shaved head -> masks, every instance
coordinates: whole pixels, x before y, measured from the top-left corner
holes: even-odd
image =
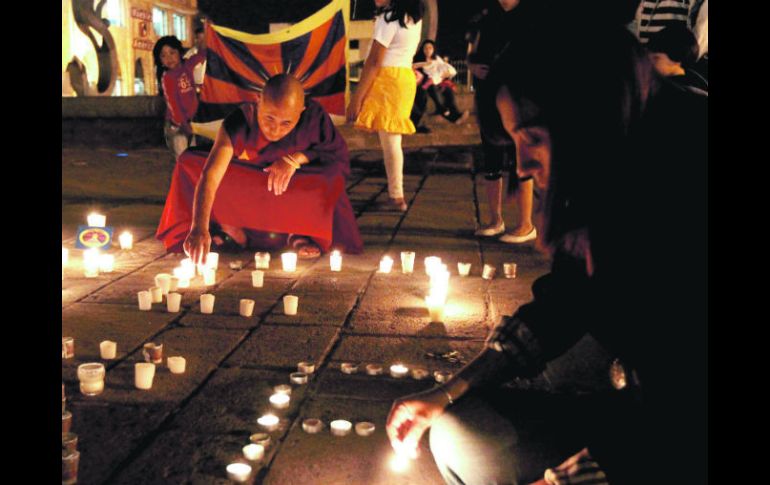
[[[261,132],[269,141],[278,141],[289,133],[297,125],[304,110],[304,91],[300,82],[292,76],[287,74],[279,74],[269,79],[266,84],[258,101],[257,121]]]
[[[267,82],[263,90],[262,95],[263,99],[268,100],[273,103],[280,105],[287,105],[304,106],[304,90],[300,82],[292,75],[282,73],[271,77]]]

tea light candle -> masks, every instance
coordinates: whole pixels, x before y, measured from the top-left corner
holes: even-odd
[[[292,387],[290,385],[286,384],[281,384],[273,387],[273,389],[274,393],[291,395],[292,391]]]
[[[312,362],[302,361],[304,362],[299,362],[297,366],[299,372],[305,373],[307,374],[311,374],[314,372],[315,368],[315,364],[311,363]]]
[[[216,269],[214,268],[207,267],[203,269],[204,285],[209,286],[216,284]]]
[[[516,278],[517,274],[517,264],[515,263],[504,263],[504,266],[503,264],[505,278],[509,279],[513,279]]]
[[[100,355],[102,359],[109,360],[114,359],[116,356],[117,347],[117,343],[113,341],[105,340],[100,343]]]
[[[330,423],[330,427],[331,431],[334,436],[345,436],[351,432],[352,426],[352,422],[345,420],[335,420]]]
[[[181,267],[176,267],[173,271],[174,278],[177,278],[177,289],[189,288],[190,282],[190,278],[194,275],[188,275],[187,270]],[[170,291],[173,291],[170,287]]]
[[[92,213],[87,216],[87,220],[88,226],[93,227],[105,227],[106,223],[106,215],[96,213]]]
[[[386,273],[386,274],[391,272],[393,263],[393,259],[389,256],[386,255],[381,259],[379,267],[379,272],[382,273]]]
[[[297,314],[298,308],[298,296],[292,295],[286,295],[283,297],[284,309],[284,314],[292,316]]]
[[[156,364],[143,362],[135,364],[135,388],[142,390],[147,390],[151,389],[155,373]]]
[[[444,383],[448,381],[452,376],[453,375],[451,372],[445,371],[435,371],[434,373],[434,377],[437,383]]]
[[[171,356],[167,358],[167,365],[169,369],[172,374],[183,374],[186,369],[186,358],[179,356]]]
[[[429,373],[427,369],[421,368],[415,368],[411,370],[411,376],[416,380],[422,380],[428,377]]]
[[[252,286],[258,288],[259,288],[263,287],[264,283],[264,272],[260,270],[255,270],[251,272],[252,282]]]
[[[206,262],[205,267],[210,269],[214,269],[214,270],[218,269],[219,257],[219,253],[213,252],[209,252],[206,257]]]
[[[383,372],[383,368],[381,365],[377,364],[370,364],[366,365],[366,373],[369,375],[374,376],[381,375]]]
[[[80,389],[81,393],[87,396],[92,396],[100,394],[104,389],[105,368],[103,364],[99,363],[86,363],[78,366],[77,375],[80,382]]]
[[[150,291],[138,291],[138,299],[139,309],[142,311],[147,311],[151,310],[152,300],[152,296]]]
[[[486,280],[490,280],[494,278],[496,270],[495,266],[487,264],[485,264],[483,268],[482,278]]]
[[[283,271],[288,272],[292,272],[296,271],[297,258],[297,254],[293,252],[286,252],[281,255]]]
[[[409,371],[407,367],[401,364],[395,364],[390,367],[390,373],[392,377],[397,378],[401,378],[407,375]]]
[[[170,290],[171,280],[171,275],[166,273],[161,273],[156,275],[154,279],[155,281],[155,285],[160,288],[163,295],[167,295]]]
[[[244,456],[247,460],[254,461],[260,460],[263,458],[265,450],[263,446],[256,444],[251,444],[245,445],[242,449]]]
[[[83,252],[83,256],[84,272],[85,277],[90,278],[97,277],[99,273],[100,261],[100,254],[98,249],[88,249]]]
[[[262,416],[257,420],[258,424],[266,428],[269,432],[277,428],[281,420],[276,416],[272,414],[267,414]]]
[[[202,294],[200,297],[200,303],[201,313],[206,314],[212,314],[213,312],[215,299],[215,295],[211,294]]]
[[[66,266],[68,262],[69,249],[62,247],[62,266]]]
[[[255,301],[250,299],[241,299],[239,306],[239,312],[241,316],[246,317],[250,317],[252,316],[255,304]]]
[[[469,275],[471,267],[471,263],[459,262],[457,264],[458,270],[458,274],[463,277],[467,277]]]
[[[308,376],[306,373],[300,372],[295,372],[290,374],[290,382],[300,385],[305,384],[308,382]]]
[[[358,369],[358,365],[353,363],[346,362],[342,363],[341,363],[340,367],[341,371],[342,372],[346,374],[353,374],[357,373]]]
[[[255,262],[255,269],[268,269],[270,261],[270,254],[266,252],[258,252],[254,254]]]
[[[238,483],[242,483],[247,481],[251,473],[252,469],[248,464],[242,463],[230,463],[226,468],[227,474],[229,479],[233,481]]]
[[[188,278],[192,279],[195,275],[196,268],[194,263],[192,262],[191,258],[186,258],[180,261],[180,266],[184,272],[184,276]]]
[[[413,273],[414,267],[415,256],[415,252],[411,251],[402,251],[400,254],[401,257],[402,271],[403,274],[409,274]]]
[[[373,434],[376,428],[374,424],[370,422],[358,422],[355,426],[355,431],[357,435],[365,437]]]
[[[119,236],[119,242],[121,249],[125,250],[129,250],[133,248],[133,236],[130,232],[126,231]]]
[[[303,421],[302,427],[305,432],[309,434],[315,434],[321,431],[323,427],[323,423],[320,419],[314,418],[308,418]]]
[[[261,433],[255,433],[250,436],[250,442],[261,446],[266,449],[270,445],[271,439],[270,435],[268,433],[264,433],[260,432]]]
[[[269,401],[274,408],[279,409],[285,409],[289,407],[290,401],[290,396],[287,394],[280,393],[276,393],[270,396]]]
[[[62,358],[67,359],[74,357],[74,338],[70,337],[62,337]]]
[[[161,288],[156,286],[149,289],[151,295],[151,299],[152,303],[161,303],[163,295],[162,290]]]
[[[444,318],[444,299],[437,295],[429,295],[426,299],[426,304],[428,308],[431,322],[443,322]]]
[[[429,256],[424,259],[425,270],[426,274],[430,276],[434,270],[439,268],[441,266],[442,262],[441,258],[434,256]]]
[[[339,251],[335,249],[330,255],[330,267],[331,271],[336,272],[340,272],[342,265],[342,257]]]

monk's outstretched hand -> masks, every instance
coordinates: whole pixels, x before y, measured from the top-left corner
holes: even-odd
[[[272,191],[276,196],[280,195],[286,191],[290,181],[296,170],[287,159],[285,156],[284,158],[274,163],[263,170],[268,173],[268,191]]]
[[[205,264],[211,245],[211,237],[209,231],[204,228],[199,228],[193,227],[182,245],[185,252],[191,259],[194,264]]]

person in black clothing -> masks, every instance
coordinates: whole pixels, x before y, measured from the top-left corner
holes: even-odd
[[[395,400],[385,428],[395,452],[415,456],[420,437],[430,428],[430,449],[446,483],[576,483],[590,477],[590,483],[706,483],[706,193],[707,99],[657,77],[643,47],[624,26],[629,19],[605,18],[597,4],[564,0],[525,0],[520,7],[521,20],[510,47],[489,74],[501,84],[498,105],[504,127],[516,143],[520,175],[531,175],[546,197],[538,246],[553,256],[552,270],[532,285],[533,298],[494,329],[481,353],[443,385]],[[588,332],[617,358],[608,370],[608,389],[583,395],[541,395],[531,391],[513,391],[499,386],[515,377],[537,376],[551,360],[565,353]],[[580,50],[564,49],[564,44],[580,36]]]
[[[652,34],[646,46],[651,60],[657,72],[682,86],[695,89],[705,95],[708,91],[708,81],[693,69],[698,57],[699,48],[694,34],[684,25],[672,25]]]

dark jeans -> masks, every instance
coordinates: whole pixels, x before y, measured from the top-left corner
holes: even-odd
[[[418,126],[426,110],[428,97],[432,99],[436,108],[436,113],[440,114],[452,123],[462,116],[457,107],[454,93],[451,88],[443,87],[439,87],[432,85],[425,89],[419,86],[416,91],[415,99],[410,117],[415,126]],[[442,103],[439,97],[439,90],[444,99]]]

